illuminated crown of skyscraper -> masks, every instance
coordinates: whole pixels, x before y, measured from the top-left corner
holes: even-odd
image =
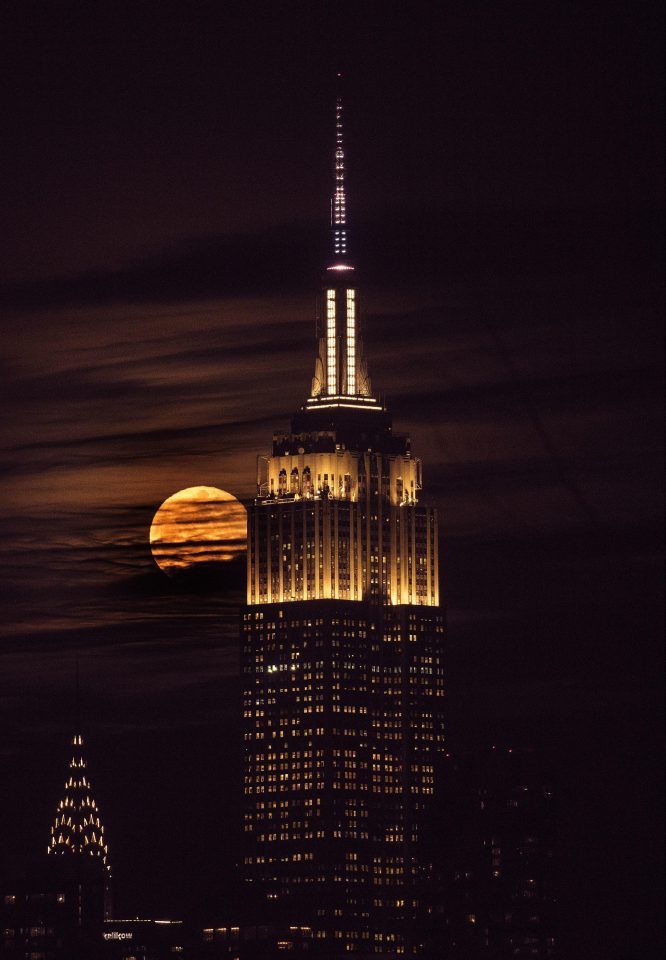
[[[85,760],[83,738],[79,733],[72,738],[72,755],[69,762],[68,775],[64,789],[64,795],[57,807],[47,853],[55,855],[78,855],[96,858],[110,875],[111,870],[108,855],[108,848],[98,806],[93,796]]]
[[[288,931],[281,947],[300,952],[293,932],[307,931],[316,957],[422,958],[424,931],[429,925],[427,887],[432,869],[427,840],[433,813],[435,764],[443,746],[443,614],[440,610],[437,510],[419,501],[423,484],[420,458],[412,456],[409,436],[393,434],[390,412],[371,392],[359,338],[359,300],[355,266],[349,255],[341,98],[335,109],[334,182],[331,206],[331,259],[327,260],[317,325],[318,349],[311,394],[291,421],[291,431],[274,433],[271,455],[257,457],[257,496],[248,508],[247,604],[242,617],[245,878],[249,897],[260,897],[256,915],[260,923],[280,922]]]
[[[359,332],[358,293],[355,278],[355,267],[349,257],[348,215],[346,189],[346,164],[343,121],[343,102],[340,94],[336,97],[335,116],[335,133],[333,173],[333,194],[331,200],[331,248],[332,258],[325,270],[325,287],[322,299],[322,313],[311,395],[303,409],[309,410],[340,408],[373,409],[379,410],[381,406],[373,397]]]
[[[348,256],[345,150],[343,134],[342,101],[338,95],[335,113],[334,182],[331,206],[332,255],[325,272],[317,329],[318,343],[311,395],[292,418],[290,432],[273,434],[272,456],[257,459],[257,498],[249,513],[247,603],[256,604],[332,599],[373,602],[388,605],[439,606],[439,595],[436,511],[418,502],[422,486],[421,458],[412,456],[409,437],[393,433],[390,412],[372,393],[359,334],[359,298],[354,266]]]

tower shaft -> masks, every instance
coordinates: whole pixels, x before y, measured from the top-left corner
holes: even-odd
[[[326,267],[312,391],[286,433],[274,435],[271,456],[260,458],[256,498],[248,511],[247,604],[242,613],[245,778],[244,783],[245,881],[258,899],[261,920],[308,932],[314,957],[370,956],[379,957],[419,956],[418,927],[429,870],[423,832],[433,800],[435,763],[443,745],[443,616],[439,608],[438,530],[436,510],[419,502],[422,485],[421,461],[412,456],[409,437],[393,435],[389,412],[372,394],[359,335],[359,301],[354,268],[348,257],[342,101],[336,102],[335,181],[332,207],[333,261]]]

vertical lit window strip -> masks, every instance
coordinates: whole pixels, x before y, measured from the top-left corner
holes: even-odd
[[[355,289],[347,289],[346,294],[346,320],[347,324],[346,331],[347,371],[347,395],[356,395],[356,329],[355,306]]]
[[[329,289],[327,292],[327,305],[326,309],[327,321],[327,390],[329,395],[335,395],[337,391],[336,360],[336,308],[335,297],[336,293],[334,289]]]

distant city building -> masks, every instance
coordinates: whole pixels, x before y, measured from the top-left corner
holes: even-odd
[[[72,750],[63,796],[58,805],[46,854],[33,865],[14,890],[5,892],[2,901],[2,956],[18,960],[95,960],[102,955],[102,927],[111,910],[110,867],[103,826],[88,776],[82,735],[76,734],[71,740]]]
[[[105,920],[101,934],[103,941],[103,957],[109,960],[190,960],[199,954],[191,936],[182,921],[163,919]]]
[[[259,458],[257,497],[249,509],[247,603],[242,615],[242,663],[244,690],[245,883],[272,949],[332,958],[368,955],[387,958],[422,955],[423,911],[433,859],[423,840],[423,828],[432,812],[436,759],[443,746],[443,615],[439,607],[437,511],[419,502],[422,480],[421,461],[412,455],[409,437],[394,435],[386,407],[373,395],[360,336],[360,300],[348,243],[342,103],[337,99],[331,235],[333,256],[326,270],[311,395],[293,419],[290,433],[274,435],[271,456]],[[236,956],[260,957],[258,932],[251,946],[239,929]]]
[[[445,787],[433,844],[438,852],[433,896],[433,920],[427,957],[431,960],[501,960],[508,958],[551,960],[559,956],[559,934],[557,921],[556,796],[551,773],[539,752],[505,747],[496,747],[461,759],[447,758],[443,773]]]

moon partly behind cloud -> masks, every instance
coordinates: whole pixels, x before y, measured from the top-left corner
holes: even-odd
[[[207,564],[234,560],[245,552],[247,541],[247,514],[244,506],[231,494],[218,488],[207,486],[194,486],[177,492],[165,500],[154,515],[150,531],[150,545],[155,562],[166,573],[171,575],[191,568],[198,564]]]

